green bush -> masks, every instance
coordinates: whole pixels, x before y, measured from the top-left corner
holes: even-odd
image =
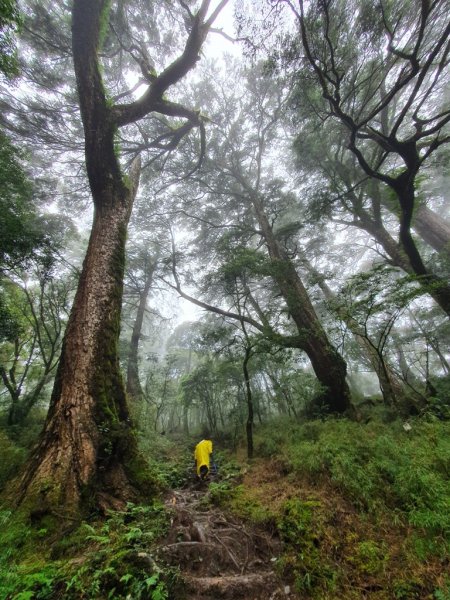
[[[174,444],[168,437],[156,434],[153,431],[151,436],[140,434],[138,438],[140,449],[148,464],[150,470],[162,488],[181,487],[193,474],[193,454],[184,450],[184,444]]]
[[[0,463],[0,489],[3,489],[7,481],[16,474],[20,466],[23,464],[26,457],[26,452],[24,448],[22,448],[9,439],[9,438],[4,432],[0,430],[0,454],[1,458]]]
[[[207,495],[206,493],[205,497],[205,501],[210,502],[218,506],[222,506],[230,501],[232,497],[236,494],[235,488],[227,481],[222,481],[220,482],[213,482],[209,483]]]
[[[358,543],[356,547],[356,551],[353,555],[349,557],[349,561],[357,567],[359,571],[366,575],[377,575],[384,570],[389,557],[388,553],[385,546],[371,540],[367,540]]]
[[[32,537],[32,530],[21,518],[17,518],[10,510],[2,510],[0,513],[0,598],[15,598],[15,592],[18,593],[18,586],[22,579],[22,574],[20,574],[18,565],[23,555],[26,554],[25,550]],[[40,571],[44,565],[40,564],[36,571]],[[29,582],[24,582],[27,588]],[[26,591],[22,589],[21,592]]]
[[[306,591],[312,592],[317,589],[333,591],[339,573],[329,564],[321,551],[321,542],[323,526],[318,516],[320,503],[313,501],[305,501],[295,498],[286,501],[280,514],[277,519],[277,527],[285,548],[279,565],[284,575],[290,576],[294,578],[296,588],[299,592]]]

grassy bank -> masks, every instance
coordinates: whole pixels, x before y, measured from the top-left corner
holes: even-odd
[[[386,424],[375,421],[363,424],[331,419],[301,423],[279,420],[258,428],[255,435],[256,459],[249,464],[240,450],[236,456],[216,444],[220,475],[205,492],[204,505],[217,504],[271,531],[283,540],[283,551],[274,559],[278,572],[303,600],[449,600],[450,496],[450,422],[414,420],[407,432],[401,422]],[[22,600],[37,599],[169,599],[178,574],[155,561],[153,549],[170,528],[170,514],[158,499],[150,499],[146,505],[130,505],[127,511],[111,512],[106,518],[96,515],[82,523],[73,523],[61,536],[41,523],[38,527],[23,521],[5,507],[0,514],[0,599]],[[142,448],[163,488],[178,487],[192,474],[192,441],[159,437],[142,440]],[[20,463],[21,457],[12,443],[7,449],[13,459]]]
[[[404,599],[449,599],[450,495],[449,477],[450,463],[450,423],[415,421],[407,432],[400,422],[388,425],[375,422],[362,425],[342,420],[313,421],[301,424],[283,420],[258,429],[255,437],[257,458],[238,486],[232,489],[226,482],[214,484],[210,491],[212,499],[255,521],[264,523],[278,532],[284,542],[284,552],[277,560],[281,572],[292,580],[301,597],[325,600],[370,598],[379,600]]]

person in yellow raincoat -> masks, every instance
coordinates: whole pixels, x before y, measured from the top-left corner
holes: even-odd
[[[213,445],[211,440],[209,436],[205,436],[205,438],[196,445],[194,453],[195,465],[197,475],[199,479],[204,480],[208,477],[210,470],[211,455],[213,451]]]

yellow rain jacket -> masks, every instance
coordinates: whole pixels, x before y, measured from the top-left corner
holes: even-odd
[[[210,468],[210,456],[213,451],[213,446],[211,440],[203,440],[197,444],[194,452],[194,456],[196,463],[196,471],[198,476],[200,477],[200,468],[204,465],[208,466],[208,472]]]

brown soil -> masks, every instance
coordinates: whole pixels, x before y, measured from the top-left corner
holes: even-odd
[[[159,559],[170,566],[179,568],[182,583],[179,597],[188,600],[244,599],[249,600],[292,600],[297,597],[292,591],[290,586],[284,584],[273,570],[274,564],[281,551],[280,542],[268,532],[254,527],[203,502],[207,487],[200,489],[190,488],[171,492],[166,501],[173,513],[172,525],[169,535],[158,550]]]

